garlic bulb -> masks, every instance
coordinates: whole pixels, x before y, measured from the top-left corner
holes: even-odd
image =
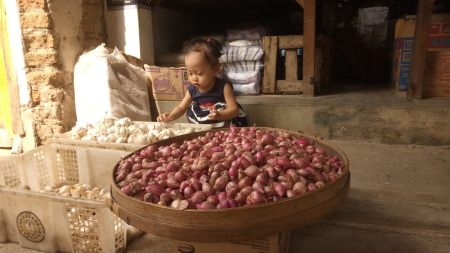
[[[94,126],[97,131],[103,133],[101,132],[105,132],[107,129],[107,127],[103,122],[99,122],[94,125]]]
[[[128,126],[128,131],[130,135],[133,134],[135,134],[139,131],[136,125],[132,125]]]
[[[45,185],[44,187],[44,191],[49,192],[53,191],[55,189],[53,187],[49,185]]]
[[[130,143],[135,143],[136,139],[136,134],[130,134],[128,137],[127,142]]]
[[[147,133],[149,130],[148,126],[145,124],[139,124],[138,127],[143,133]]]
[[[96,137],[91,135],[85,135],[87,136],[83,136],[81,139],[81,140],[86,141],[95,141],[96,139]]]
[[[149,144],[158,141],[157,136],[157,135],[152,132],[148,132],[150,133],[147,133],[148,141]]]
[[[80,136],[81,135],[73,134],[70,139],[75,140],[81,140],[82,137]]]
[[[193,133],[196,131],[192,128],[186,128],[185,130],[184,128],[184,132],[183,130],[181,134],[188,134]]]
[[[108,134],[107,137],[108,138],[107,141],[110,142],[115,142],[117,139],[114,134]]]
[[[71,196],[76,198],[80,198],[81,194],[78,190],[77,188],[71,188],[70,191]]]
[[[135,143],[141,145],[145,145],[149,143],[149,140],[148,135],[145,134],[141,134],[136,136]]]
[[[82,185],[78,184],[73,185],[64,185],[58,188],[54,188],[50,186],[45,186],[44,189],[45,192],[53,192],[63,196],[88,199],[100,201],[104,201],[106,197],[110,197],[110,193],[105,189],[101,189],[97,187],[91,188],[90,184],[84,184]],[[73,212],[78,211],[75,209],[71,211]]]
[[[70,139],[74,140],[106,142],[113,143],[125,143],[145,145],[176,136],[184,134],[195,133],[195,128],[188,128],[180,129],[172,128],[170,123],[154,122],[150,124],[143,122],[134,122],[128,117],[118,119],[106,118],[99,122],[92,124],[89,123],[84,126],[78,125],[72,128]]]
[[[103,122],[107,128],[108,128],[114,125],[114,119],[110,118],[105,118],[103,121]]]
[[[100,131],[95,128],[92,128],[87,131],[87,135],[94,136],[98,136],[100,135]]]
[[[126,126],[122,126],[118,128],[118,132],[120,137],[127,137],[129,133],[128,128]]]
[[[101,135],[97,137],[97,141],[102,142],[108,142],[108,137],[105,135]]]
[[[65,185],[61,187],[58,192],[59,194],[63,194],[69,192],[70,194],[70,186]]]
[[[127,127],[131,125],[132,123],[129,117],[125,117],[123,118],[122,118],[118,120],[120,125],[123,126]]]
[[[127,138],[122,136],[118,138],[117,139],[115,142],[116,143],[127,143]]]
[[[108,128],[106,131],[107,134],[114,134],[116,130],[116,126],[114,125],[113,125],[109,127]]]

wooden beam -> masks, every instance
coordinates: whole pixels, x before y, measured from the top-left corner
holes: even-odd
[[[298,80],[297,73],[298,68],[297,57],[297,50],[295,49],[288,49],[290,50],[286,50],[286,67],[285,80],[288,81],[296,81]]]
[[[278,38],[275,36],[263,36],[264,58],[264,75],[262,89],[263,94],[271,94],[275,93],[276,89],[275,84],[276,86],[276,70],[278,46]]]
[[[303,8],[304,8],[304,0],[296,0],[297,3]]]
[[[303,42],[304,46],[303,51],[303,95],[306,97],[314,97],[314,84],[315,52],[315,33],[316,11],[316,0],[304,0],[304,31]]]
[[[300,94],[302,93],[302,85],[303,81],[301,80],[290,81],[288,80],[277,80],[276,83],[276,93],[298,94]]]
[[[416,23],[413,48],[412,55],[412,59],[410,73],[410,77],[408,85],[407,98],[410,99],[422,99],[422,92],[424,75],[427,52],[428,46],[429,30],[431,25],[432,13],[434,1],[432,0],[419,0],[418,3],[417,19]]]
[[[288,35],[286,36],[278,36],[279,40],[278,43],[278,47],[281,49],[294,49],[303,48],[304,46],[304,40],[302,35]]]

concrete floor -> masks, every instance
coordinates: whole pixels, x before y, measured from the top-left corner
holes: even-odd
[[[412,100],[407,100],[404,93],[401,97],[388,85],[381,83],[375,83],[363,84],[357,82],[336,84],[325,89],[320,95],[313,97],[304,97],[300,95],[273,95],[251,96],[238,96],[237,99],[247,114],[249,124],[264,127],[271,127],[303,132],[329,140],[333,139],[340,140],[368,140],[382,143],[395,144],[444,145],[450,145],[450,125],[448,121],[450,117],[450,97],[444,98],[428,98]],[[156,101],[153,107],[162,112],[170,111],[177,105],[179,101]],[[178,122],[186,122],[185,117],[181,117]],[[153,116],[159,112],[151,112]]]
[[[351,185],[348,197],[338,209],[326,218],[304,227],[292,231],[289,247],[289,253],[306,252],[331,252],[335,253],[378,252],[414,253],[431,252],[450,252],[450,160],[450,142],[441,142],[437,145],[423,145],[412,142],[399,144],[385,143],[374,134],[374,138],[353,138],[354,134],[349,137],[334,135],[327,139],[345,152],[350,161]],[[443,138],[449,135],[449,117],[446,116],[450,107],[450,99],[427,99],[416,101],[407,101],[403,98],[399,98],[391,92],[379,91],[381,92],[326,95],[321,98],[306,98],[319,106],[327,103],[331,106],[342,108],[373,106],[379,111],[396,111],[395,115],[403,115],[397,110],[414,111],[429,110],[427,114],[432,115],[431,111],[439,112],[446,117],[441,118],[430,116],[428,120],[440,126]],[[126,253],[142,252],[157,253],[172,252],[171,241],[167,239],[148,234],[144,234],[127,245]],[[11,243],[0,244],[0,252],[20,252],[29,253],[37,251],[22,248],[19,244]],[[298,98],[291,97],[283,100],[287,106],[292,103],[299,107]],[[244,97],[241,103],[249,108],[251,101]],[[402,125],[406,131],[413,131]],[[361,131],[369,131],[363,127]]]

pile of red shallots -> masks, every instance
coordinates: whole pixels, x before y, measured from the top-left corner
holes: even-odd
[[[172,207],[180,210],[189,209],[212,209],[231,208],[258,204],[287,198],[313,191],[336,179],[344,172],[345,166],[337,157],[328,155],[322,147],[314,146],[305,138],[298,138],[286,132],[267,129],[231,127],[228,131],[208,132],[204,135],[190,140],[186,140],[181,144],[173,143],[168,146],[162,146],[150,145],[126,158],[122,158],[117,169],[115,181],[123,193],[141,200],[159,205]]]

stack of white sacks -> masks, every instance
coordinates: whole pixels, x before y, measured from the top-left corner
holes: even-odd
[[[261,73],[263,66],[263,56],[262,39],[265,33],[264,29],[260,27],[245,29],[233,29],[227,30],[226,39],[223,45],[224,54],[222,56],[219,60],[223,65],[223,77],[228,80],[233,84],[233,88],[236,95],[255,95],[260,93],[261,85]]]

